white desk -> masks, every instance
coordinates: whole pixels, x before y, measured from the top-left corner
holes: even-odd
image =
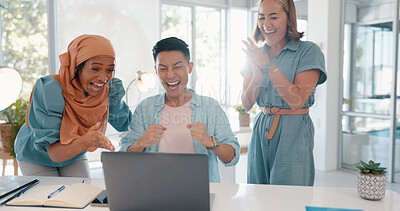
[[[224,184],[210,183],[210,192],[215,193],[215,199],[211,209],[213,211],[247,211],[263,211],[267,210],[280,211],[304,211],[306,205],[326,207],[357,209],[361,209],[365,211],[400,211],[400,195],[387,189],[385,198],[380,201],[370,201],[360,198],[357,194],[356,189],[342,188],[306,187],[294,186],[253,185],[243,184]],[[11,179],[22,179],[24,180],[38,178],[41,182],[37,185],[64,184],[81,183],[83,178],[67,178],[45,177],[23,177],[7,176],[0,178],[0,183],[3,184]],[[52,208],[37,208],[31,207],[27,208],[8,206],[0,207],[1,210],[67,210],[72,209]],[[100,179],[85,179],[85,183],[89,183],[96,186],[104,187],[104,180]],[[89,205],[84,210],[109,210],[106,208],[92,207]]]

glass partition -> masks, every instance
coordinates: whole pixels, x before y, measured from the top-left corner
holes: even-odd
[[[344,116],[342,119],[342,138],[343,142],[342,155],[342,167],[356,170],[355,166],[359,164],[361,160],[365,161],[372,160],[379,162],[384,166],[388,166],[388,159],[389,161],[388,153],[390,141],[389,132],[390,124],[390,120],[386,119],[381,119],[360,117]]]
[[[361,160],[365,161],[373,160],[388,168],[388,172],[393,171],[395,175],[394,180],[399,180],[400,168],[400,157],[395,155],[400,153],[400,129],[397,122],[391,120],[400,118],[399,87],[393,79],[394,53],[395,37],[393,33],[393,11],[394,1],[359,1],[346,0],[346,8],[344,32],[343,87],[342,124],[342,163],[341,167],[356,170],[355,166]],[[396,105],[397,115],[393,113],[393,90],[397,85],[397,101]],[[394,141],[391,135],[393,127],[395,136]],[[391,163],[396,164],[392,170]],[[391,175],[387,175],[392,180]],[[396,78],[399,79],[399,73]]]

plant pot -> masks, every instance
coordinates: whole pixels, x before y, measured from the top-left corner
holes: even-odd
[[[240,113],[239,116],[239,123],[240,127],[249,127],[250,123],[250,115],[247,113]]]
[[[11,136],[11,125],[9,124],[0,124],[0,134],[2,146],[4,152],[8,152],[9,154],[10,150],[9,147],[9,143],[12,137]]]
[[[385,174],[377,174],[379,175],[367,174],[359,173],[358,178],[358,192],[359,196],[365,199],[372,200],[380,200],[385,197],[386,183],[386,178]]]

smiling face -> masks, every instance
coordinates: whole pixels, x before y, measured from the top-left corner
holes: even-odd
[[[104,88],[104,85],[112,78],[114,71],[115,64],[114,62],[114,58],[110,56],[96,56],[86,61],[82,69],[79,73],[79,83],[86,92],[91,96],[97,96],[101,93]]]
[[[185,58],[182,52],[178,51],[164,51],[157,54],[155,69],[161,83],[167,94],[167,101],[176,100],[180,101],[184,99],[185,92],[187,91],[188,75],[192,72],[193,64],[192,62],[188,62]]]
[[[283,6],[274,0],[265,0],[261,2],[258,13],[258,27],[267,44],[273,48],[282,49],[288,42],[286,37],[288,24],[289,25],[287,13],[284,10]]]

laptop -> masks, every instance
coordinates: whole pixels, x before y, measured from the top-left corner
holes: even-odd
[[[155,210],[159,211],[166,210],[198,210],[205,211],[210,210],[210,198],[213,200],[214,195],[210,196],[209,189],[209,178],[208,157],[204,154],[183,154],[132,152],[102,152],[101,159],[103,165],[105,182],[109,206],[110,210]]]

